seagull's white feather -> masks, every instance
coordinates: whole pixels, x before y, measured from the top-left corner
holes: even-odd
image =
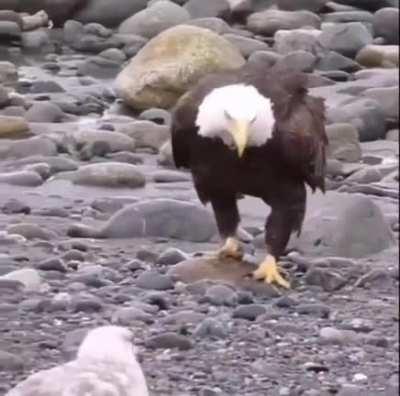
[[[148,396],[147,384],[142,370],[135,356],[132,341],[132,336],[129,330],[118,326],[104,326],[90,331],[80,346],[76,360],[32,375],[12,389],[6,396],[123,396],[127,395]]]

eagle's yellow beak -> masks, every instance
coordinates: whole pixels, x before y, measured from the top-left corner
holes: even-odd
[[[232,126],[230,129],[230,133],[231,133],[235,143],[236,144],[239,157],[242,157],[244,151],[247,145],[249,134],[249,129],[250,123],[247,121],[239,120],[235,120],[232,122]]]

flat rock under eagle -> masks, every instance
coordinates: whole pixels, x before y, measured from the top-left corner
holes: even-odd
[[[242,251],[236,237],[240,216],[237,205],[237,198],[242,194],[258,197],[271,207],[271,212],[266,221],[265,239],[268,252],[265,259],[254,273],[255,278],[286,287],[291,285],[280,275],[277,262],[284,253],[292,232],[300,233],[304,219],[306,206],[306,185],[325,192],[326,148],[328,141],[325,129],[325,107],[323,99],[310,96],[307,90],[307,75],[277,66],[267,69],[262,64],[248,63],[240,69],[208,75],[201,80],[188,92],[180,98],[172,112],[171,135],[173,158],[176,166],[191,170],[195,189],[202,204],[211,203],[221,237],[225,242],[216,257],[227,257],[242,258]]]

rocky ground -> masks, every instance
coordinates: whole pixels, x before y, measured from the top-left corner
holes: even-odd
[[[398,289],[399,277],[398,130],[398,0],[295,0],[239,0],[139,1],[64,0],[55,2],[8,0],[0,4],[0,35],[0,395],[32,372],[69,360],[89,327],[110,322],[129,326],[136,332],[141,361],[153,396],[225,395],[246,396],[329,396],[395,396],[399,392]],[[310,93],[326,98],[329,141],[328,194],[310,195],[303,235],[290,241],[290,251],[283,261],[292,281],[292,290],[286,294],[242,278],[263,255],[263,225],[269,208],[248,196],[240,201],[242,220],[240,235],[247,252],[248,264],[206,262],[201,255],[219,246],[211,210],[198,204],[189,173],[173,169],[169,143],[169,109],[181,94],[206,71],[239,67],[246,61],[283,62],[310,74]]]

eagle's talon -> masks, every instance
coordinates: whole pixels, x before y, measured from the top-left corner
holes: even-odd
[[[218,258],[222,260],[224,259],[231,258],[238,260],[241,260],[243,257],[243,250],[241,246],[240,245],[239,241],[234,238],[230,237],[226,241],[224,245],[217,253]]]
[[[269,255],[266,259],[262,262],[257,270],[253,272],[253,277],[258,280],[263,280],[267,283],[272,285],[274,283],[284,288],[289,289],[291,284],[281,276],[280,271],[285,272],[281,270],[273,257]]]

